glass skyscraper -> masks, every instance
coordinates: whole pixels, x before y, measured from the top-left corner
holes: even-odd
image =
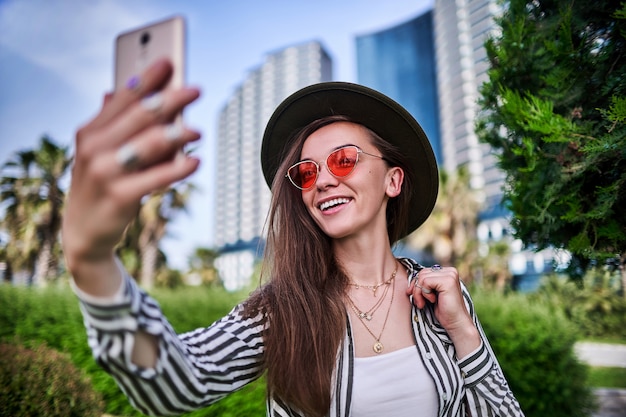
[[[482,192],[489,210],[497,207],[501,198],[504,175],[498,168],[488,145],[480,143],[475,133],[475,124],[480,84],[486,80],[488,64],[483,43],[494,29],[493,16],[499,11],[494,0],[436,0],[433,9],[396,26],[371,34],[356,37],[358,73],[359,82],[379,90],[393,98],[409,110],[422,126],[431,141],[439,164],[448,172],[453,172],[460,166],[466,166],[470,175],[470,183],[473,188]]]
[[[356,41],[358,82],[382,92],[403,105],[418,121],[430,140],[438,162],[442,163],[439,128],[439,106],[438,102],[433,21],[433,12],[429,11],[400,25],[371,34],[357,36]]]

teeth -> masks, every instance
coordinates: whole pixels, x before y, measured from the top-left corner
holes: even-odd
[[[337,199],[330,200],[321,204],[319,208],[323,211],[335,206],[342,204],[348,203],[350,201],[346,198],[335,198]]]

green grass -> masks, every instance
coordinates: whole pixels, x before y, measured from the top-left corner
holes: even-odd
[[[618,337],[610,337],[606,336],[604,337],[588,337],[580,341],[582,342],[601,343],[626,345],[626,339]]]
[[[626,388],[626,368],[610,367],[591,367],[589,373],[589,384],[594,387],[613,388]]]
[[[589,385],[594,387],[611,388],[626,388],[626,368],[614,367],[589,367]],[[626,341],[622,338],[600,337],[595,337],[593,338],[586,338],[580,342],[584,342],[614,344],[626,345]]]

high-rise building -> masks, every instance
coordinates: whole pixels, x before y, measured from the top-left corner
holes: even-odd
[[[246,284],[252,272],[252,263],[256,256],[257,247],[262,238],[263,229],[269,206],[270,193],[263,177],[259,157],[263,132],[266,124],[277,105],[292,93],[303,87],[332,79],[332,61],[320,42],[314,41],[287,47],[267,54],[262,64],[250,72],[228,100],[220,113],[218,131],[215,213],[215,244],[222,252],[216,263],[226,287],[233,289]]]
[[[429,11],[397,26],[373,33],[357,36],[356,41],[358,82],[382,92],[403,105],[418,121],[431,141],[438,163],[442,162],[439,128],[439,112],[433,26],[433,12]]]
[[[475,125],[479,110],[480,85],[488,80],[488,63],[484,42],[497,29],[493,18],[502,12],[495,0],[435,0],[433,9],[396,26],[372,34],[356,37],[358,81],[388,95],[404,106],[421,124],[432,143],[439,164],[446,172],[455,172],[459,166],[466,166],[470,176],[470,186],[480,192],[485,204],[479,216],[478,238],[484,248],[490,242],[509,238],[512,252],[510,268],[516,280],[527,282],[527,278],[543,273],[551,264],[551,253],[533,253],[522,250],[519,242],[510,241],[508,212],[501,205],[505,175],[497,166],[497,161],[489,146],[479,141],[475,131]]]
[[[480,143],[475,131],[475,123],[478,111],[479,86],[488,79],[487,73],[488,65],[484,43],[495,27],[493,17],[500,11],[494,0],[436,0],[434,10],[434,25],[437,74],[437,86],[439,101],[441,136],[441,142],[443,146],[443,165],[446,171],[452,172],[458,167],[464,165],[468,168],[472,188],[483,191],[487,209],[491,211],[498,207],[501,200],[504,175],[497,167],[495,158],[487,144]]]
[[[488,62],[483,44],[494,28],[493,17],[497,10],[494,0],[436,0],[434,8],[408,21],[375,33],[356,37],[358,81],[390,96],[404,106],[421,124],[432,143],[439,164],[448,172],[453,172],[461,165],[467,166],[473,188],[482,191],[490,209],[500,203],[504,176],[498,168],[487,144],[481,144],[475,132],[475,125],[480,84],[487,79]]]

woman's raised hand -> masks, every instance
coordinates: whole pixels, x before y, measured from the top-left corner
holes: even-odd
[[[461,288],[458,271],[452,267],[442,267],[437,264],[432,267],[422,269],[408,287],[406,293],[413,296],[413,303],[420,309],[424,308],[427,302],[432,304],[436,318],[449,334],[455,346],[458,358],[463,357],[480,346],[480,336],[467,309]]]
[[[199,97],[199,90],[194,88],[171,89],[160,91],[171,75],[172,67],[169,61],[161,60],[152,65],[140,76],[130,80],[126,88],[106,96],[101,111],[93,120],[78,130],[76,137],[75,157],[70,188],[66,205],[62,230],[64,254],[67,264],[80,288],[95,295],[110,295],[114,285],[102,282],[101,277],[111,273],[114,267],[114,248],[121,238],[126,227],[136,214],[143,196],[187,177],[197,169],[199,161],[180,152],[185,144],[200,138],[199,133],[172,122],[177,114]]]

